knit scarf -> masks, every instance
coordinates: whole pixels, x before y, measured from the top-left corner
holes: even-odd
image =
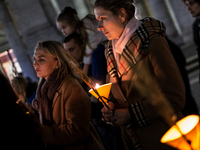
[[[34,101],[33,105],[37,107],[34,108],[39,112],[39,118],[41,123],[45,125],[51,126],[53,124],[52,111],[52,104],[54,96],[57,90],[64,78],[58,78],[57,80],[58,69],[55,69],[52,73],[48,78],[46,81],[43,77],[38,87],[36,95],[36,99]],[[34,103],[37,103],[37,105],[34,105]]]
[[[161,22],[152,18],[147,17],[139,21],[143,22],[141,24],[137,29],[130,37],[128,41],[124,47],[119,62],[118,66],[117,68],[116,60],[114,56],[112,45],[112,41],[109,41],[109,43],[106,52],[107,66],[107,70],[109,73],[111,75],[117,80],[116,78],[119,78],[128,72],[133,64],[137,64],[140,60],[146,56],[148,50],[148,46],[151,39],[156,36],[164,36],[165,34],[165,29],[166,31],[165,25]]]

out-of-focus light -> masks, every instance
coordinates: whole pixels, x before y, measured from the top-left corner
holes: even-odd
[[[185,117],[179,121],[166,132],[161,139],[161,142],[171,146],[180,150],[200,150],[200,127],[199,116],[197,115],[190,115]]]

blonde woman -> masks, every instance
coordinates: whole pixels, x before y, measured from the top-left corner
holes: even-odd
[[[46,144],[48,148],[59,150],[60,149],[64,150],[67,149],[75,149],[79,150],[84,149],[97,149],[101,150],[104,149],[97,133],[92,125],[90,121],[91,111],[91,104],[90,99],[86,93],[83,89],[78,81],[67,63],[67,54],[63,47],[59,42],[53,41],[46,41],[38,43],[35,49],[34,56],[34,66],[37,76],[41,78],[37,91],[36,98],[33,102],[33,106],[39,113],[39,118],[42,125],[42,139]]]

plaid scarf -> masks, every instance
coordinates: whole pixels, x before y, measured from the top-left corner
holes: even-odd
[[[132,66],[136,64],[147,55],[149,43],[152,38],[156,36],[165,36],[165,29],[166,31],[165,25],[161,22],[157,20],[150,18],[145,18],[141,20],[142,23],[138,28],[131,36],[129,40],[125,46],[121,55],[119,63],[118,70],[117,71],[117,66],[114,55],[112,47],[112,41],[109,41],[108,46],[106,49],[107,69],[108,73],[112,76],[117,83],[120,83],[118,78],[120,78],[130,70]],[[129,105],[130,112],[134,112],[133,116],[131,117],[136,118],[134,121],[129,122],[121,127],[122,131],[122,134],[125,139],[128,149],[142,150],[142,147],[140,143],[134,130],[134,128],[132,122],[138,123],[138,127],[143,127],[147,126],[148,122],[148,119],[146,119],[142,104],[139,102],[136,103],[132,104]],[[115,92],[122,93],[120,88]],[[124,97],[123,93],[121,97]]]
[[[106,51],[107,66],[107,70],[110,75],[117,81],[118,79],[116,78],[119,78],[129,71],[133,65],[133,64],[137,64],[140,60],[146,56],[148,50],[148,46],[151,39],[152,38],[156,36],[165,36],[165,29],[166,31],[165,25],[161,22],[152,18],[147,17],[141,20],[142,23],[135,32],[134,32],[125,46],[121,55],[118,70],[117,69],[112,47],[112,43],[110,40]]]

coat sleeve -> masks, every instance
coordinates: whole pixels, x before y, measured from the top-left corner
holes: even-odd
[[[35,98],[32,102],[32,106],[37,112],[38,110],[38,100],[36,99]]]
[[[56,123],[52,126],[51,127],[43,125],[43,135],[42,133],[43,141],[46,143],[60,145],[71,145],[84,142],[88,138],[90,126],[91,106],[90,100],[86,93],[78,83],[65,83],[65,85],[62,85],[61,89],[62,89],[59,97],[58,98],[57,102],[58,104],[60,98],[60,104],[57,105],[63,105],[65,106],[61,106],[61,110],[60,110],[61,116],[59,116],[60,114],[53,114],[54,116],[58,115],[61,119],[60,123]]]
[[[185,87],[181,76],[177,65],[170,51],[169,47],[165,38],[161,37],[155,37],[150,41],[149,45],[149,49],[148,63],[156,82],[158,83],[159,90],[169,103],[172,107],[176,113],[182,110],[185,104]],[[132,119],[136,125],[136,126],[141,127],[146,126],[150,123],[157,119],[161,118],[161,116],[153,105],[150,99],[146,98],[146,99],[140,101],[132,104],[130,105],[131,109],[130,114],[131,112]]]

